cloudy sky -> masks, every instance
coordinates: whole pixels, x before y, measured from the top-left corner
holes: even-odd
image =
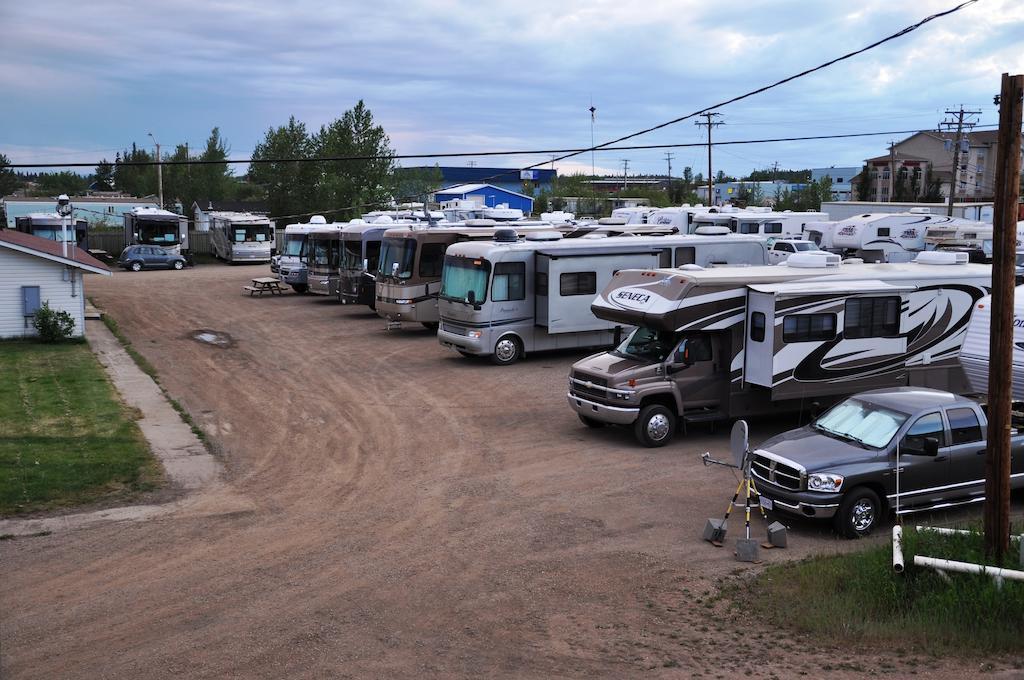
[[[702,108],[851,51],[955,4],[959,0],[861,0],[857,2],[752,0],[742,3],[582,0],[462,2],[458,0],[237,2],[229,0],[3,2],[0,81],[5,105],[0,108],[0,150],[16,162],[93,162],[133,143],[147,146],[149,131],[167,148],[184,141],[200,146],[213,126],[220,127],[235,157],[245,157],[270,126],[281,125],[292,114],[314,129],[363,99],[387,131],[398,154],[560,148],[590,145],[590,102],[596,107],[595,141],[605,141]],[[980,0],[975,4],[852,60],[721,110],[725,125],[715,130],[715,139],[731,140],[930,128],[960,104],[982,111],[979,124],[998,122],[992,99],[1002,72],[1024,73],[1024,1]],[[716,149],[715,167],[736,175],[774,164],[794,168],[859,165],[864,158],[884,153],[889,136],[858,139],[749,145]],[[620,172],[626,158],[631,172],[665,172],[664,149],[597,152],[596,168]],[[687,121],[637,139],[638,144],[687,144],[705,140],[705,132]],[[701,148],[673,149],[673,174],[688,164],[700,172],[707,160]],[[477,160],[477,165],[523,166],[545,160],[544,155]],[[561,172],[591,167],[590,154],[558,163]],[[442,162],[463,165],[473,159]]]

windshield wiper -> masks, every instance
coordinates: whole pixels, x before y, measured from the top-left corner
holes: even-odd
[[[817,423],[814,423],[813,427],[818,430],[828,435],[841,440],[847,440],[856,443],[864,448],[868,448],[868,445],[861,439],[851,434],[830,429]]]

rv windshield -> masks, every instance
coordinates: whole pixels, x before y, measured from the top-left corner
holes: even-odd
[[[664,361],[675,346],[677,338],[675,332],[656,330],[644,327],[640,327],[635,330],[611,353],[617,356],[635,359],[650,363],[659,363]]]
[[[302,258],[305,253],[305,244],[307,238],[305,234],[285,234],[284,239],[284,246],[281,255],[285,256]]]
[[[341,266],[343,269],[362,270],[362,241],[357,238],[355,239],[347,239],[343,241],[342,258],[342,262]]]
[[[416,241],[411,238],[389,238],[383,240],[378,273],[384,276],[396,276],[400,279],[408,279],[412,277],[416,248]]]
[[[61,242],[63,239],[63,233],[61,227],[35,227],[32,231],[33,235],[46,239]],[[67,229],[68,242],[76,242],[76,237],[75,230],[71,228]]]
[[[166,221],[162,222],[137,223],[138,242],[144,244],[156,244],[161,245],[176,244],[180,242],[178,231],[178,222],[173,222]]]
[[[269,225],[232,225],[230,229],[233,241],[237,243],[248,242],[268,242],[271,240],[270,235],[270,229]]]
[[[877,406],[855,398],[851,398],[837,405],[815,421],[813,425],[814,429],[831,436],[854,441],[875,448],[882,448],[886,446],[908,417],[908,415]]]
[[[486,297],[488,281],[491,267],[490,263],[485,259],[450,256],[446,256],[444,260],[440,297],[459,302],[468,302],[469,292],[473,292],[475,301],[482,302]]]

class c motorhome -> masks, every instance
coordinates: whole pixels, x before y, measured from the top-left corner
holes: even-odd
[[[158,246],[171,253],[178,254],[188,253],[188,217],[159,208],[137,207],[124,214],[124,230],[125,246],[136,245]]]
[[[587,426],[609,424],[632,425],[639,441],[651,447],[667,444],[680,421],[684,424],[802,409],[863,390],[902,385],[927,386],[957,392],[968,386],[957,358],[973,308],[991,285],[991,266],[969,264],[963,253],[921,253],[912,263],[841,263],[838,254],[797,253],[782,265],[736,269],[619,271],[591,306],[595,316],[611,322],[639,327],[616,349],[578,361],[571,369],[568,402]]]
[[[228,263],[269,263],[272,257],[275,237],[273,227],[267,216],[243,212],[218,211],[209,213],[209,231],[214,256]]]
[[[62,216],[57,213],[32,213],[28,215],[15,218],[15,230],[21,232],[60,242],[64,239]],[[67,225],[67,240],[88,251],[88,224],[86,220],[80,219],[73,219],[69,217],[66,221]]]
[[[766,265],[766,245],[760,239],[735,235],[717,236],[676,235],[565,239],[558,231],[529,233],[521,240],[513,230],[497,231],[492,240],[456,243],[446,250],[438,303],[440,317],[439,342],[466,355],[488,356],[499,366],[513,363],[532,351],[611,345],[622,330],[622,325],[595,317],[590,308],[591,301],[619,269],[653,269],[661,266]]]

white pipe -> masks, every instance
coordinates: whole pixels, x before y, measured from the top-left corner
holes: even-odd
[[[987,575],[992,576],[998,585],[1005,579],[1024,581],[1024,571],[1006,569],[970,563],[935,558],[924,556],[914,555],[914,565],[934,568],[944,571],[952,571],[964,573]]]
[[[904,570],[904,560],[902,548],[902,527],[898,524],[893,526],[892,539],[892,560],[893,568],[896,573],[902,573]]]
[[[938,527],[931,527],[918,525],[914,527],[918,532],[922,532],[926,531],[931,532],[948,535],[981,535],[980,532],[967,530]],[[1009,540],[1021,540],[1022,536],[1018,535],[1011,535]]]

